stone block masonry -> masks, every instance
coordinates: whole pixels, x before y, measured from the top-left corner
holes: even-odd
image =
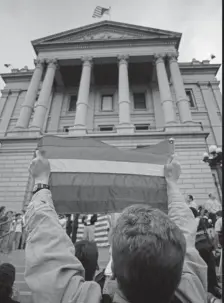
[[[31,161],[33,157],[33,152],[36,147],[36,142],[32,142],[28,143],[21,140],[3,141],[0,150],[0,205],[6,206],[6,209],[19,212],[23,209],[24,200],[27,195],[27,190],[29,190],[27,187],[29,177],[29,173],[28,169]]]
[[[166,138],[174,137],[175,141],[175,151],[181,164],[182,172],[180,177],[179,184],[181,191],[184,195],[192,194],[199,205],[204,203],[208,198],[208,192],[215,192],[218,197],[212,174],[208,165],[202,161],[202,156],[206,148],[205,134],[191,135],[193,134],[172,135],[168,136],[164,134],[150,134],[139,136],[132,135],[130,136],[120,136],[96,138],[117,147],[126,149],[133,148],[140,145],[153,145],[158,143]],[[32,181],[29,176],[28,168],[34,154],[37,144],[37,138],[20,138],[4,138],[0,139],[1,143],[0,152],[0,205],[5,205],[7,209],[20,212],[22,208],[29,203],[31,197]]]

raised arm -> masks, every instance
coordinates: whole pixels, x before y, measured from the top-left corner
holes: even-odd
[[[56,303],[79,302],[91,302],[98,303],[101,295],[99,286],[94,282],[84,282],[84,270],[80,262],[75,256],[74,246],[64,230],[61,226],[56,212],[53,203],[50,190],[42,189],[34,195],[31,202],[28,207],[25,217],[26,228],[29,234],[25,251],[26,259],[26,263],[25,278],[28,285],[33,294],[33,301],[40,303],[48,303],[52,302]],[[48,180],[50,173],[50,166],[48,160],[43,158],[38,152],[37,158],[32,161],[31,168],[31,173],[35,180],[35,183],[48,184]]]
[[[180,228],[184,235],[186,240],[186,253],[183,270],[182,278],[180,284],[178,288],[177,293],[182,302],[206,302],[207,282],[207,267],[204,261],[203,261],[195,247],[195,241],[197,228],[197,224],[195,219],[191,210],[185,202],[184,197],[181,193],[177,184],[181,171],[180,165],[177,161],[173,159],[170,163],[166,165],[164,171],[167,184],[168,206],[168,214],[171,220],[175,222],[178,227]]]

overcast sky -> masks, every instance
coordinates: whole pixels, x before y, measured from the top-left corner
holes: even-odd
[[[92,19],[94,8],[98,5],[105,7],[111,6],[111,20],[156,28],[160,29],[180,32],[183,34],[179,50],[180,54],[179,61],[190,61],[194,58],[201,60],[206,59],[209,53],[213,53],[216,57],[212,63],[222,63],[222,19],[221,12],[222,0],[111,0],[0,0],[0,73],[8,72],[9,70],[3,66],[6,63],[10,63],[15,68],[21,68],[26,65],[30,68],[34,68],[33,61],[35,55],[30,42],[32,40],[88,24],[106,19],[107,17],[100,19]],[[4,82],[0,79],[0,89],[4,88]],[[217,78],[221,81],[221,67]]]

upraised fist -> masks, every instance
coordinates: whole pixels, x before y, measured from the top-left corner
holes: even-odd
[[[181,167],[179,162],[172,156],[171,161],[171,162],[165,165],[164,170],[164,174],[167,182],[177,182],[180,176],[181,172]]]
[[[49,180],[50,172],[50,164],[48,159],[44,158],[44,157],[38,149],[36,152],[36,158],[33,159],[30,165],[30,166],[29,170],[31,174],[35,181],[35,185],[37,183],[48,184]]]

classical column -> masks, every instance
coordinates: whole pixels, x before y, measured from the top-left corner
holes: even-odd
[[[163,54],[155,54],[155,60],[157,75],[159,89],[161,102],[162,104],[164,114],[165,124],[176,123],[176,115],[174,110],[174,106],[170,89],[166,70],[164,62],[164,59],[165,55]]]
[[[169,59],[169,63],[172,80],[176,96],[180,119],[181,123],[190,123],[192,122],[192,118],[189,103],[189,101],[186,95],[186,94],[182,77],[177,60],[177,55],[178,54],[175,53],[171,54],[167,54],[167,55]]]
[[[42,87],[34,114],[34,115],[32,123],[31,128],[36,128],[41,130],[44,124],[46,112],[47,112],[50,96],[54,79],[57,66],[57,61],[56,59],[52,59],[47,61],[47,69],[45,77],[43,83]]]
[[[21,129],[29,128],[28,127],[29,123],[32,113],[37,94],[39,88],[42,75],[43,74],[44,60],[36,59],[38,60],[34,60],[35,65],[36,65],[28,90],[26,94],[26,96],[21,108],[19,117],[17,121],[16,128]]]
[[[76,110],[75,120],[73,130],[74,131],[78,130],[79,133],[80,131],[80,135],[86,133],[86,121],[88,106],[89,99],[90,83],[91,78],[92,62],[92,58],[90,57],[83,57],[82,60],[83,63],[82,67],[82,71],[79,88],[77,103]]]
[[[222,146],[222,124],[219,117],[217,113],[217,110],[215,106],[214,101],[212,103],[213,96],[212,91],[208,84],[210,84],[206,81],[204,82],[198,82],[198,86],[200,87],[202,95],[207,111],[208,116],[210,123],[210,125],[214,135],[216,145],[218,146]]]
[[[215,99],[217,103],[217,105],[221,114],[222,117],[222,94],[221,94],[219,86],[220,82],[219,81],[215,81],[211,82],[210,80],[210,83]]]
[[[130,94],[129,87],[128,66],[128,62],[129,56],[127,55],[122,55],[118,56],[119,73],[118,88],[118,93],[119,115],[119,124],[117,127],[118,132],[123,133],[127,133],[132,132],[134,131],[134,127],[131,123],[130,110]]]
[[[0,98],[0,118],[2,114],[6,103],[7,103],[7,100],[10,94],[11,93],[9,89],[5,89],[1,91],[2,95]]]
[[[20,89],[10,89],[10,92],[8,96],[7,101],[4,107],[4,112],[2,113],[2,117],[0,120],[0,136],[4,136],[5,134],[8,130],[10,123],[11,118],[13,118],[13,113],[17,102],[20,95],[21,91]]]

